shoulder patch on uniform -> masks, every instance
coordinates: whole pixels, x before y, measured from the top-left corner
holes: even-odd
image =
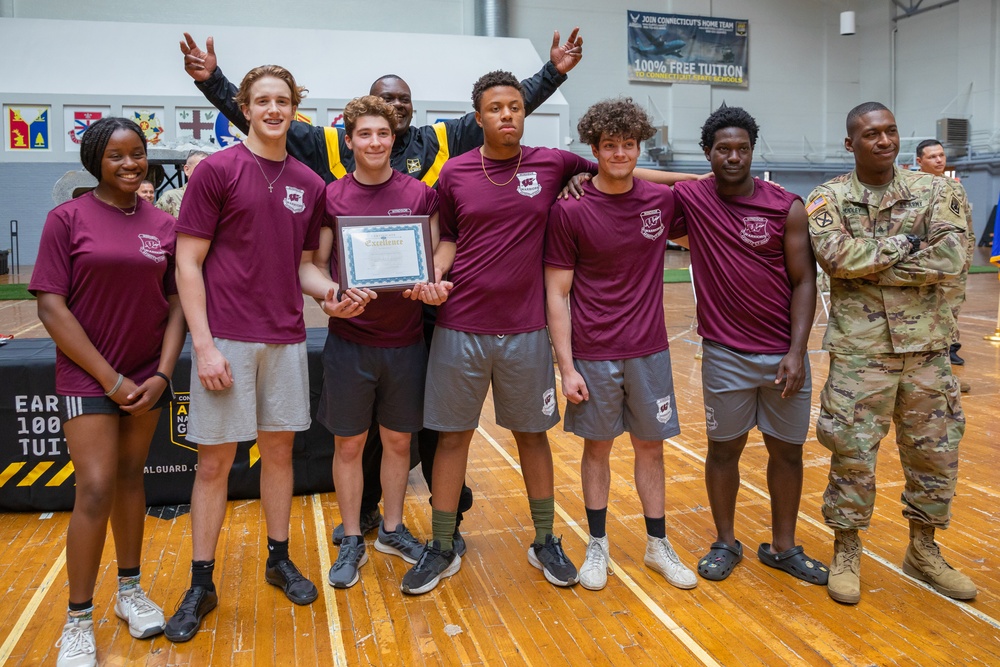
[[[954,215],[961,215],[961,206],[957,196],[952,195],[950,201],[950,209]]]
[[[828,203],[824,195],[819,195],[808,203],[806,207],[806,212],[809,216],[826,206]]]
[[[811,219],[817,227],[823,228],[833,223],[834,219],[832,215],[829,211],[822,210]]]

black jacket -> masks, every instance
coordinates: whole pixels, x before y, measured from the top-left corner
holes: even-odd
[[[391,155],[391,166],[396,170],[421,180],[429,186],[435,186],[442,166],[449,157],[458,155],[483,145],[483,130],[477,125],[474,113],[469,113],[461,118],[418,127],[411,125],[405,134],[396,138]],[[314,126],[293,120],[287,138],[287,151],[312,169],[329,183],[354,170],[353,154],[344,141],[344,129]],[[195,84],[208,100],[244,133],[249,133],[249,126],[234,99],[238,88],[225,77],[220,68],[216,68],[209,79]],[[525,109],[528,115],[544,102],[567,79],[566,75],[559,74],[552,62],[547,62],[537,74],[521,82],[524,89]]]

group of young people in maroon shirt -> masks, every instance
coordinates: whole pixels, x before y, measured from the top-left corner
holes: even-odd
[[[109,515],[118,553],[120,585],[115,608],[137,638],[164,632],[171,641],[189,641],[219,600],[213,583],[214,553],[225,514],[226,482],[238,441],[257,439],[262,461],[261,493],[268,538],[267,580],[298,604],[310,604],[319,592],[289,559],[288,530],[292,492],[291,439],[310,424],[302,293],[315,298],[330,319],[318,420],[335,435],[334,476],[345,534],[327,579],[334,588],[354,586],[368,557],[360,521],[362,450],[375,411],[384,447],[381,472],[386,511],[374,547],[413,565],[400,581],[403,593],[422,594],[459,571],[465,548],[456,527],[470,444],[491,385],[497,424],[514,432],[535,531],[526,558],[553,585],[604,588],[611,557],[606,525],[612,442],[627,431],[635,449],[637,485],[648,535],[645,563],[680,589],[698,585],[666,538],[662,441],[679,433],[662,299],[664,240],[687,237],[699,286],[698,316],[705,339],[706,422],[710,439],[707,481],[719,538],[697,568],[704,578],[724,579],[743,554],[733,531],[739,455],[753,425],[762,429],[771,458],[768,477],[774,499],[774,539],[759,548],[761,560],[811,582],[825,583],[825,569],[793,544],[810,392],[804,346],[815,303],[815,276],[800,199],[748,175],[757,126],[742,109],[721,108],[707,120],[701,141],[715,178],[679,183],[696,177],[635,169],[641,143],[654,132],[644,111],[627,98],[595,104],[580,121],[581,141],[591,146],[596,164],[566,151],[521,146],[525,109],[520,81],[505,71],[490,72],[475,83],[472,98],[484,145],[445,162],[436,190],[390,168],[397,111],[378,96],[357,97],[345,109],[345,124],[357,171],[329,184],[287,153],[285,139],[303,92],[287,69],[263,65],[246,74],[235,97],[251,129],[246,142],[210,156],[190,181],[178,222],[135,197],[146,168],[142,131],[122,118],[102,120],[86,132],[80,158],[101,183],[93,192],[53,210],[47,222],[31,289],[39,295],[39,314],[59,348],[57,385],[69,447],[77,470],[77,500],[70,526],[70,611],[60,644],[59,665],[96,664],[92,596]],[[169,621],[138,585],[142,524],[142,465],[183,339],[186,318],[199,382],[192,383],[189,440],[198,444],[199,461],[192,498],[192,583]],[[399,293],[340,287],[334,219],[341,216],[389,216],[403,214],[429,217],[435,278]],[[584,438],[583,484],[591,541],[579,572],[554,533],[553,463],[546,432],[559,421],[552,347],[567,400],[565,428]],[[431,483],[433,535],[425,545],[402,524],[411,435],[423,426],[440,432]],[[429,353],[423,342],[422,305],[437,306],[437,322]],[[593,176],[572,199],[556,200],[572,175]],[[576,36],[565,48],[578,60]]]

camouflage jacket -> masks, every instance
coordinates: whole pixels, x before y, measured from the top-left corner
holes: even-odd
[[[156,207],[168,213],[178,219],[181,202],[186,188],[186,184],[182,187],[170,190],[163,194],[156,203]]]
[[[967,236],[966,199],[947,178],[896,169],[894,178],[879,202],[858,180],[854,171],[837,177],[816,188],[810,196],[807,211],[811,238],[817,262],[831,277],[831,311],[823,348],[844,354],[874,354],[915,352],[948,348],[955,325],[952,312],[942,292],[941,283],[956,280],[965,269]],[[929,245],[925,249],[912,253],[905,234],[917,235]]]

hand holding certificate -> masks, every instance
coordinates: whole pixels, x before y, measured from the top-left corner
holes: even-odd
[[[340,286],[346,291],[355,288],[371,290],[403,290],[420,283],[430,283],[432,269],[429,216],[402,216],[368,217],[341,216],[336,219],[336,233],[338,250]]]

